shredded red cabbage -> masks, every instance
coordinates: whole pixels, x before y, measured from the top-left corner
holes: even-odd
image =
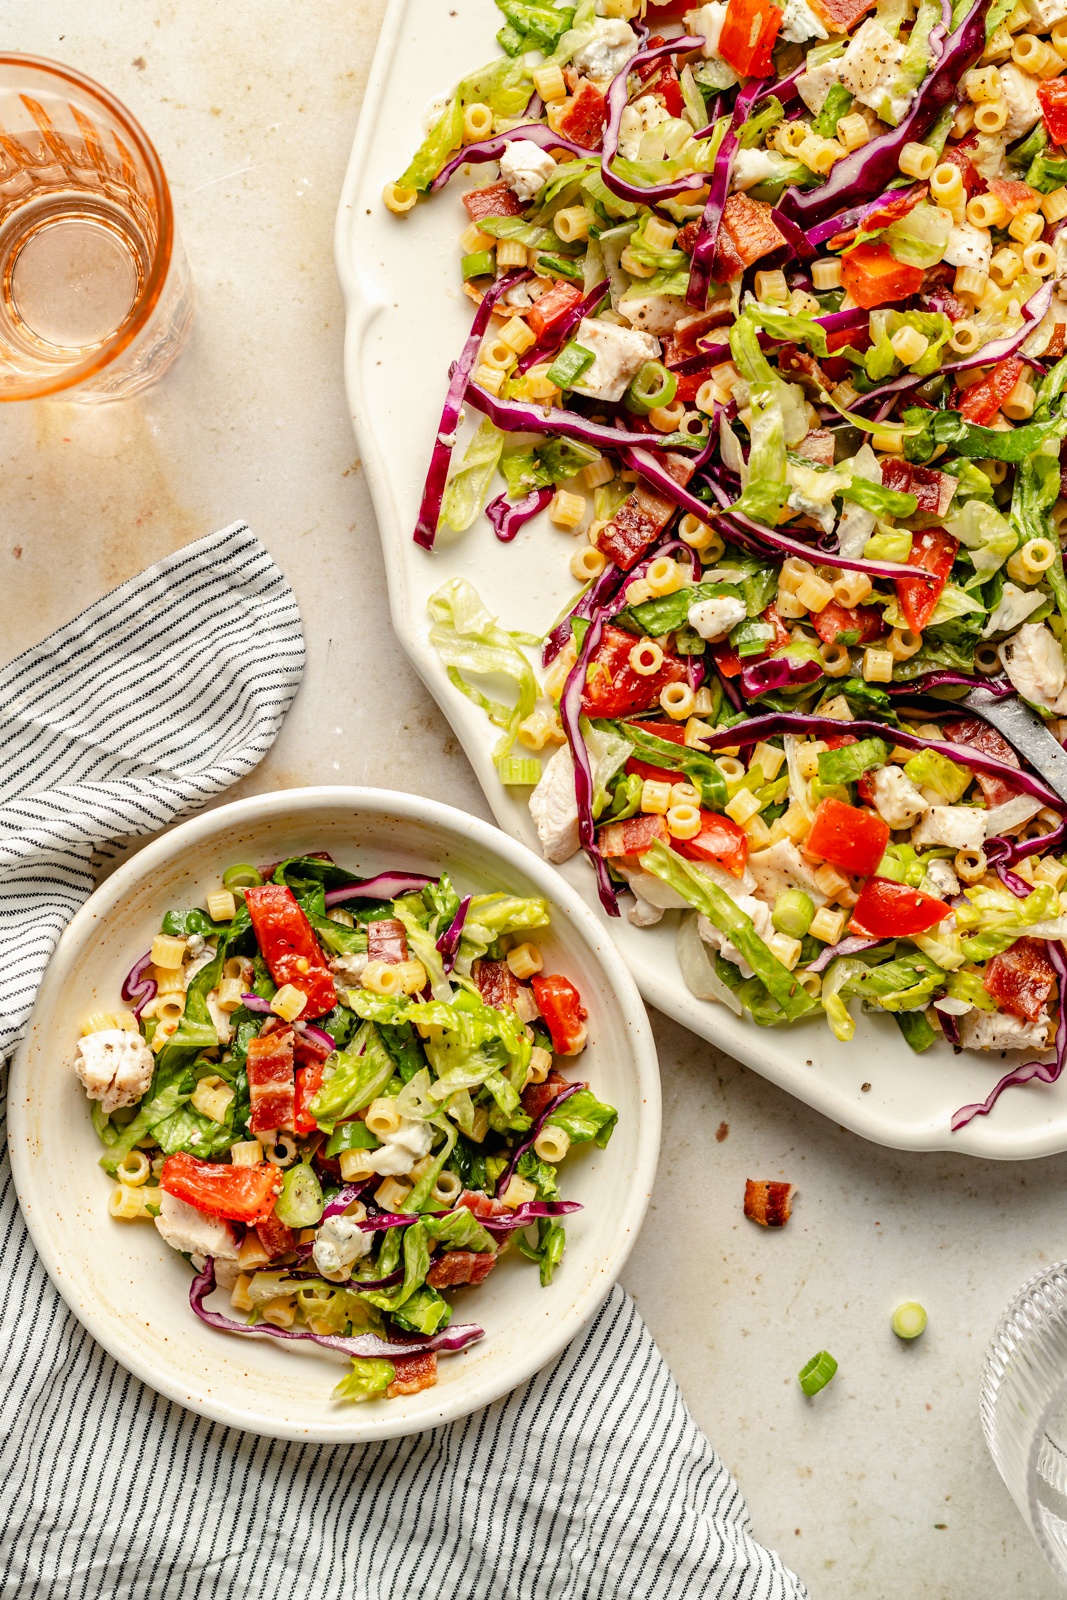
[[[453,970],[458,952],[464,925],[472,897],[468,894],[461,900],[457,911],[450,925],[441,935],[436,942],[436,947],[443,958],[443,967],[446,974]]]
[[[574,606],[550,632],[546,637],[542,655],[542,663],[546,668],[558,656],[572,635],[571,624],[574,618],[587,619],[606,608],[621,585],[629,580],[629,576],[610,561],[604,571],[582,595]]]
[[[596,872],[599,896],[604,909],[612,916],[620,916],[616,894],[603,857],[597,845],[595,823],[592,809],[594,792],[592,772],[587,748],[581,732],[582,700],[588,665],[600,642],[604,624],[602,616],[591,621],[575,664],[568,676],[560,701],[561,720],[571,751],[574,768],[575,791],[579,820],[579,835],[581,843]]]
[[[873,947],[881,941],[856,935],[850,935],[833,945],[826,947],[805,970],[819,974],[834,960],[841,956],[848,956]]]
[[[399,1343],[370,1334],[347,1337],[315,1334],[307,1327],[285,1329],[265,1322],[250,1325],[206,1308],[204,1301],[216,1289],[214,1259],[208,1256],[203,1269],[193,1280],[190,1289],[190,1305],[195,1314],[207,1324],[220,1330],[241,1335],[266,1336],[290,1340],[306,1340],[355,1358],[390,1358],[434,1351],[455,1352],[484,1337],[484,1330],[476,1324],[458,1324],[430,1337]]]
[[[447,162],[430,186],[430,193],[436,192],[445,185],[458,168],[469,163],[483,163],[499,160],[509,142],[517,140],[527,140],[545,148],[561,148],[580,158],[589,157],[589,150],[556,133],[544,123],[530,122],[466,145]]]
[[[824,674],[821,665],[812,659],[798,661],[784,655],[765,659],[743,665],[740,674],[740,681],[743,694],[746,698],[753,698],[768,692],[789,691],[817,681]]]
[[[893,730],[892,736],[895,743],[911,749],[930,749],[974,770],[998,777],[1038,799],[1062,816],[1067,808],[1067,803],[1042,781],[1022,768],[1013,767],[969,746],[925,739],[903,728]],[[841,736],[841,724],[829,718],[788,712],[773,712],[750,719],[744,724],[714,731],[703,738],[702,744],[711,751],[725,745],[747,746],[780,734],[791,734],[824,738]],[[885,724],[869,719],[857,719],[848,723],[848,732],[859,737],[885,737]]]
[[[343,1213],[352,1204],[360,1198],[364,1191],[377,1182],[377,1178],[371,1178],[356,1184],[346,1185],[334,1196],[327,1203],[323,1211],[321,1220]],[[307,1250],[310,1254],[310,1245]]]
[[[575,1082],[568,1085],[557,1095],[548,1104],[527,1133],[525,1139],[513,1152],[506,1168],[497,1182],[497,1193],[503,1193],[506,1189],[521,1157],[535,1142],[547,1120],[561,1104],[587,1085],[582,1082]]]
[[[514,1231],[525,1227],[539,1218],[569,1214],[583,1209],[580,1203],[572,1201],[536,1201],[523,1204],[507,1215],[478,1216],[478,1220],[491,1233]]]
[[[336,1050],[336,1044],[332,1037],[324,1030],[311,1023],[302,1022],[298,1019],[291,1024],[306,1045],[311,1047],[312,1053],[321,1051],[323,1061]]]
[[[325,894],[325,904],[328,909],[351,899],[391,900],[406,894],[419,892],[437,881],[435,878],[419,873],[409,873],[396,870],[383,872],[359,883],[350,884],[327,890]]]
[[[1055,284],[1051,280],[1042,284],[1020,309],[1025,322],[1020,329],[1005,338],[988,343],[970,355],[961,357],[955,360],[942,362],[939,370],[944,371],[962,370],[1003,360],[1014,354],[1034,330],[1034,324],[1044,318],[1051,304]]]
[[[810,319],[830,333],[868,326],[870,312],[860,308],[854,308],[849,310],[830,313],[823,317]],[[731,353],[729,342],[709,343],[706,337],[697,340],[700,356],[689,358],[685,362],[672,366],[670,370],[684,374],[691,363],[698,362],[694,370],[699,370],[705,362],[713,363],[723,359],[728,359]],[[767,349],[776,343],[784,342],[765,330],[757,330],[757,336],[761,349]]]
[[[1059,984],[1060,1004],[1054,1046],[1054,1060],[1046,1063],[1031,1061],[1011,1070],[998,1081],[985,1101],[964,1106],[954,1113],[951,1123],[952,1131],[958,1131],[969,1124],[975,1117],[989,1114],[1004,1091],[1011,1086],[1022,1085],[1036,1080],[1048,1084],[1056,1082],[1061,1074],[1067,1057],[1067,1005],[1063,1002],[1067,991],[1067,965],[1062,944],[1051,940],[1046,943],[1048,956],[1057,973]]]
[[[998,864],[996,868],[997,872],[1005,886],[1018,898],[1023,899],[1027,898],[1032,891],[1032,886],[1025,881],[1022,877],[1011,871],[1005,864]]]
[[[949,669],[937,669],[925,675],[904,683],[888,684],[884,686],[890,696],[903,696],[925,693],[935,688],[962,686],[987,690],[994,698],[1004,698],[1016,692],[1008,679],[997,677],[986,677],[979,675],[971,675]]]
[[[452,456],[461,407],[480,344],[496,301],[515,283],[530,275],[527,270],[506,273],[488,288],[477,308],[470,332],[452,372],[434,444],[414,534],[414,541],[428,550],[433,548]]]
[[[621,119],[629,98],[629,75],[644,64],[661,57],[702,48],[703,39],[683,35],[651,49],[641,51],[628,62],[612,81],[606,96],[608,116],[602,144],[601,172],[604,183],[619,198],[641,205],[653,205],[655,201],[669,199],[695,188],[703,188],[704,180],[698,175],[690,174],[660,185],[644,186],[628,182],[613,171],[611,164],[617,154]]]
[[[956,1014],[942,1010],[935,1000],[934,1007],[937,1011],[944,1036],[953,1047],[959,1049],[961,1045],[959,1027],[959,1018]]]
[[[122,999],[127,1002],[135,1001],[132,1014],[139,1019],[144,1006],[156,996],[158,988],[156,981],[144,976],[145,970],[152,962],[151,950],[136,961],[124,980],[120,992]]]
[[[644,433],[635,433],[592,422],[574,413],[556,409],[546,410],[536,403],[500,400],[474,382],[469,382],[466,394],[467,401],[476,410],[488,416],[498,427],[508,432],[530,432],[561,435],[603,449],[616,449],[622,444],[639,444],[652,448],[673,451],[698,448],[698,441],[683,443],[678,438],[664,444],[666,436]],[[916,569],[910,568],[910,575],[914,577]]]
[[[583,318],[594,314],[600,303],[609,292],[610,284],[605,280],[597,285],[575,305],[555,326],[547,339],[540,340],[520,357],[515,370],[522,375],[532,366],[550,358],[566,343]]]
[[[261,1014],[271,1014],[271,1006],[269,1000],[251,993],[244,993],[241,997],[242,1003],[249,1011]]]
[[[738,130],[747,118],[750,109],[763,91],[764,80],[755,80],[740,90],[736,99],[731,121],[717,152],[708,195],[692,257],[687,299],[688,304],[701,310],[705,307],[711,281],[716,246],[722,214],[728,195],[733,162],[738,146]]]
[[[524,525],[548,505],[554,495],[554,489],[550,487],[541,487],[533,490],[520,500],[514,503],[509,500],[507,494],[503,493],[486,506],[486,515],[501,542],[511,542]]]
[[[999,868],[1001,864],[1010,866],[1027,856],[1060,847],[1067,838],[1067,820],[1045,834],[1029,839],[1011,839],[1000,836],[986,841],[984,848],[988,861]]]
[[[899,155],[907,143],[922,140],[946,105],[957,96],[959,81],[985,48],[984,18],[991,0],[977,0],[954,33],[945,41],[942,23],[932,28],[929,41],[932,52],[944,40],[937,65],[917,92],[909,110],[900,124],[834,164],[825,184],[805,193],[791,187],[783,196],[779,207],[806,231],[839,210],[843,202],[885,189],[899,174]]]

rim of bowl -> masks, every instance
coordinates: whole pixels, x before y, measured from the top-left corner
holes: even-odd
[[[110,918],[130,887],[193,843],[233,825],[288,819],[321,806],[347,806],[356,825],[360,814],[375,813],[415,821],[470,840],[532,879],[552,905],[577,926],[592,958],[604,971],[621,1010],[643,1111],[635,1132],[636,1156],[626,1209],[612,1219],[614,1235],[606,1268],[595,1275],[560,1320],[554,1333],[534,1351],[520,1355],[468,1400],[462,1387],[430,1417],[414,1423],[401,1416],[338,1413],[337,1425],[302,1427],[211,1397],[193,1399],[178,1378],[152,1369],[118,1323],[87,1306],[70,1304],[62,1275],[54,1274],[47,1233],[21,1203],[24,1191],[30,1189],[25,1094],[19,1091],[30,1040],[29,1024],[13,1060],[10,1075],[8,1143],[16,1192],[31,1239],[53,1284],[73,1314],[112,1357],[155,1392],[221,1424],[272,1437],[330,1444],[363,1443],[418,1432],[457,1420],[502,1398],[553,1360],[599,1308],[622,1271],[647,1211],[658,1162],[661,1112],[660,1075],[651,1027],[637,986],[604,928],[580,896],[552,866],[498,828],[456,808],[418,795],[366,786],[325,785],[256,795],[201,812],[148,843],[114,871],[79,908],[59,939],[39,989],[60,984],[102,916]]]

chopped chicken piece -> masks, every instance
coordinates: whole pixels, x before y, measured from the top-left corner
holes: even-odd
[[[74,1068],[90,1098],[100,1102],[102,1111],[108,1115],[117,1109],[135,1104],[143,1097],[151,1082],[155,1065],[152,1052],[140,1033],[118,1029],[106,1029],[87,1034],[79,1040],[75,1053]]]
[[[160,1193],[159,1214],[154,1220],[157,1229],[167,1244],[181,1253],[215,1258],[236,1260],[238,1253],[235,1231],[229,1222],[219,1217],[203,1213],[179,1198],[164,1190]]]
[[[579,817],[575,794],[573,760],[568,746],[564,745],[558,749],[545,766],[540,780],[530,796],[529,806],[546,860],[559,864],[567,860],[579,849]]]
[[[885,766],[870,775],[875,807],[882,819],[893,829],[901,829],[913,826],[929,809],[929,804],[917,787],[898,766]]]
[[[1049,1020],[1047,1012],[1031,1023],[1005,1012],[988,1012],[976,1008],[960,1019],[960,1041],[964,1048],[990,1050],[1042,1049],[1047,1047],[1048,1024]]]
[[[986,838],[986,813],[978,807],[931,805],[912,832],[912,845],[917,851],[934,846],[943,846],[956,850],[980,850]]]

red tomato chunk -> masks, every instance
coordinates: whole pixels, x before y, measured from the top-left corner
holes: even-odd
[[[849,933],[872,938],[895,938],[924,933],[950,915],[950,908],[940,901],[893,880],[871,877],[862,887],[849,924]]]
[[[701,830],[693,839],[675,841],[675,849],[689,859],[709,862],[720,866],[738,878],[744,874],[749,848],[749,841],[743,830],[729,817],[701,809]]]
[[[897,261],[886,244],[880,243],[865,243],[857,247],[842,258],[842,280],[846,290],[859,307],[870,309],[908,298],[920,289],[923,277],[922,269]]]
[[[684,681],[687,669],[679,659],[665,653],[662,664],[653,675],[643,676],[635,672],[629,663],[630,652],[640,641],[634,636],[608,624],[591,662],[582,701],[584,711],[591,717],[616,718],[651,709],[658,705],[660,693],[670,683]]]
[[[257,941],[272,977],[278,986],[291,985],[306,995],[307,1002],[301,1016],[310,1019],[323,1015],[336,1005],[335,986],[322,952],[306,916],[289,887],[271,883],[245,890],[246,902]]]
[[[272,1214],[276,1197],[281,1188],[282,1175],[279,1169],[267,1161],[248,1167],[202,1161],[184,1152],[178,1152],[165,1160],[160,1177],[160,1188],[203,1213],[253,1225]]]
[[[827,797],[821,801],[815,813],[804,847],[804,853],[829,863],[847,874],[866,877],[874,873],[883,858],[890,835],[889,826],[879,817],[870,812],[847,804],[833,797]]]
[[[575,1055],[584,1048],[587,1032],[585,1024],[587,1015],[578,991],[570,981],[561,975],[537,974],[530,980],[541,1015],[550,1033],[554,1052],[561,1055]]]
[[[931,620],[946,584],[958,551],[958,542],[942,529],[932,528],[915,535],[907,564],[931,573],[933,581],[921,579],[896,579],[895,586],[899,602],[909,628],[918,635]]]

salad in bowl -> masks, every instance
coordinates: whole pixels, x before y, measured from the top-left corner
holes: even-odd
[[[489,616],[467,578],[453,578],[430,597],[431,637],[452,678],[503,730],[494,756],[502,783],[529,789],[529,807],[547,858],[589,857],[605,910],[643,926],[677,915],[680,968],[692,992],[767,1027],[822,1017],[840,1039],[852,1037],[852,1000],[891,1014],[908,1043],[1034,1056],[999,1073],[988,1098],[957,1110],[953,1127],[990,1110],[1008,1085],[1058,1077],[1067,1049],[1059,997],[1067,921],[1064,802],[963,696],[1023,699],[1062,741],[1067,729],[1067,589],[1061,549],[1061,455],[1067,435],[1067,2],[991,0],[819,0],[780,8],[760,0],[581,0],[575,5],[498,0],[500,57],[466,75],[432,111],[425,141],[383,198],[398,219],[449,187],[465,207],[456,268],[474,308],[470,335],[452,367],[413,538],[426,549],[465,531],[484,508],[502,547],[521,537],[568,564],[578,592],[540,638]],[[507,673],[516,687],[511,702],[488,698],[472,679]]]
[[[453,1293],[483,1283],[506,1250],[528,1259],[547,1287],[565,1255],[565,1217],[582,1206],[561,1196],[560,1164],[577,1145],[607,1146],[617,1118],[578,1074],[587,1038],[586,1011],[577,987],[562,973],[546,971],[539,944],[551,922],[547,900],[500,891],[460,895],[448,876],[394,870],[362,878],[318,851],[262,868],[234,864],[193,904],[174,906],[122,985],[119,1007],[86,1015],[74,1051],[74,1069],[90,1100],[116,1220],[149,1222],[194,1268],[189,1305],[204,1322],[229,1334],[311,1341],[352,1358],[337,1397],[356,1401],[412,1395],[436,1384],[438,1356],[463,1350],[484,1336],[477,1322],[454,1320]],[[206,1304],[216,1287],[228,1290],[235,1317]]]

